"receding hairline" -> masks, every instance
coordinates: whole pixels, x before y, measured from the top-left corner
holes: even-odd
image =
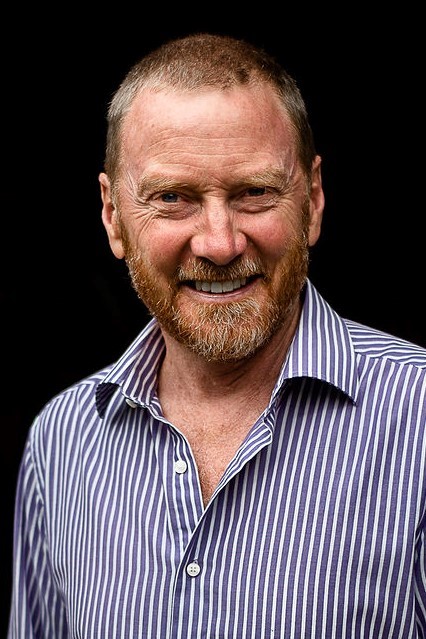
[[[145,89],[152,91],[176,91],[190,93],[195,93],[207,90],[226,90],[235,87],[268,85],[277,96],[287,114],[294,130],[299,153],[304,169],[308,171],[315,152],[312,134],[308,121],[305,104],[295,81],[273,56],[247,41],[229,36],[206,33],[198,33],[167,41],[146,55],[131,67],[111,99],[107,111],[108,126],[105,168],[112,179],[116,177],[120,155],[119,151],[121,130],[124,119],[138,95]]]
[[[161,91],[168,88],[191,92],[209,88],[222,89],[243,85],[267,83],[276,88],[274,78],[283,77],[290,83],[295,82],[270,55],[246,41],[228,36],[200,33],[168,41],[146,55],[131,67],[109,103],[108,118],[123,114],[122,105],[127,102],[127,109],[137,94],[144,88]]]

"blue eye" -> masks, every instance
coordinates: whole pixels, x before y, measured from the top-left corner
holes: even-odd
[[[176,193],[172,192],[169,192],[161,194],[161,200],[164,202],[168,203],[172,203],[177,202],[179,197]]]

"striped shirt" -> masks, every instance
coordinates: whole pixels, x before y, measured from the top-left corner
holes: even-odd
[[[49,401],[36,418],[30,430],[20,470],[16,501],[13,596],[8,639],[190,639],[367,639],[412,639],[426,636],[426,567],[425,563],[426,485],[426,349],[338,316],[308,280],[302,316],[269,403],[228,466],[208,505],[204,507],[193,454],[183,434],[163,417],[156,392],[157,371],[165,349],[157,322],[152,319],[117,363],[73,385]]]

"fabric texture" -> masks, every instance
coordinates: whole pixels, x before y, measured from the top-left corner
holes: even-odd
[[[15,581],[8,639],[143,639],[260,639],[353,639],[362,638],[410,639],[426,637],[426,563],[425,559],[426,463],[426,350],[401,339],[339,317],[308,280],[301,319],[269,403],[228,466],[209,504],[204,508],[193,455],[183,434],[163,417],[156,393],[157,371],[165,351],[158,323],[152,319],[117,363],[69,387],[48,402],[31,426],[19,475],[15,529]]]

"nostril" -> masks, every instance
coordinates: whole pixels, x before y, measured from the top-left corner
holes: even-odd
[[[247,242],[244,235],[240,233],[236,233],[229,231],[217,232],[219,231],[209,233],[205,232],[200,234],[192,239],[191,246],[192,253],[199,258],[206,259],[218,266],[226,266],[237,257],[243,254],[247,246]]]

